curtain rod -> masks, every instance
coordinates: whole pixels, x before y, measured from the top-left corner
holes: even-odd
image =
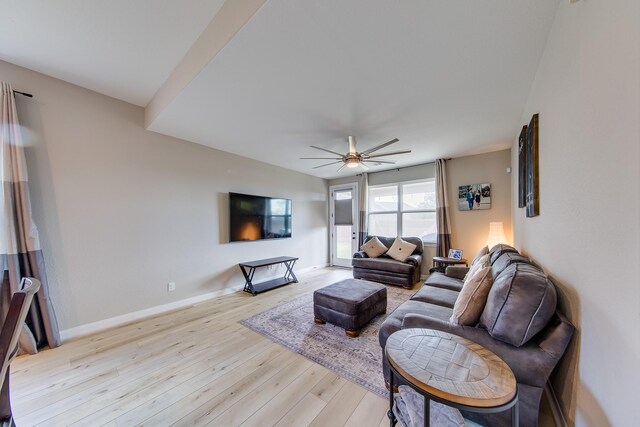
[[[369,172],[372,173],[380,173],[387,172],[395,170],[399,172],[400,170],[415,167],[423,166],[433,164],[435,164],[435,160],[431,162],[423,163],[419,164],[401,167],[392,168],[379,171]],[[452,158],[446,158],[443,160],[452,160]],[[359,173],[355,175],[358,176],[362,175],[362,173]]]
[[[33,98],[33,95],[29,93],[19,91],[15,90],[13,90],[13,93],[16,94],[16,93],[22,95],[26,97]]]

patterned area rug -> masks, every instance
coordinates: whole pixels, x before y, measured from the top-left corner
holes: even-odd
[[[245,326],[329,369],[343,377],[385,398],[389,395],[385,387],[382,372],[382,353],[378,340],[378,332],[381,324],[399,305],[410,298],[416,291],[395,287],[387,286],[387,314],[376,317],[361,332],[357,338],[348,338],[343,329],[330,324],[320,325],[314,323],[312,292],[240,321]]]

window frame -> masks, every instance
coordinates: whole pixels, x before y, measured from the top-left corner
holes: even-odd
[[[402,236],[403,220],[403,213],[436,213],[436,208],[432,209],[403,209],[403,186],[409,184],[423,183],[430,182],[435,182],[435,177],[431,178],[395,182],[373,185],[369,185],[367,189],[367,193],[368,206],[371,199],[370,191],[376,188],[391,187],[395,187],[397,192],[397,205],[395,210],[389,210],[371,211],[367,205],[367,224],[371,223],[371,215],[382,214],[396,214],[396,230],[397,236]],[[423,243],[428,244],[435,244],[435,241],[423,240]]]

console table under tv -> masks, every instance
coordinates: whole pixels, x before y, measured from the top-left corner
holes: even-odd
[[[298,280],[293,271],[293,267],[298,258],[285,256],[270,258],[241,263],[240,262],[239,266],[246,280],[245,285],[243,290],[250,293],[254,296],[258,293],[264,292],[272,289],[292,283],[297,283]],[[283,277],[281,277],[257,283],[252,282],[256,269],[261,267],[265,267],[278,264],[283,264],[286,269]]]

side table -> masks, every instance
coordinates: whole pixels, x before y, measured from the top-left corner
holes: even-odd
[[[492,413],[511,410],[512,427],[519,426],[517,383],[511,370],[505,362],[491,351],[476,343],[455,335],[431,329],[412,328],[398,331],[389,336],[385,349],[385,354],[390,366],[390,409],[388,413],[391,427],[395,425],[396,421],[393,411],[395,378],[401,379],[425,398],[424,425],[429,427],[430,419],[430,400],[469,412]]]
[[[433,257],[433,267],[429,272],[437,271],[444,272],[445,268],[450,265],[454,265],[463,264],[468,267],[467,259],[461,258],[463,259],[457,259],[445,257]]]

